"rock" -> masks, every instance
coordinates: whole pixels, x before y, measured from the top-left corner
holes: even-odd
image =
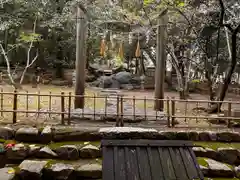
[[[198,132],[194,131],[190,131],[189,134],[189,140],[194,141],[198,141],[199,140],[199,136]]]
[[[113,79],[111,84],[109,88],[114,89],[120,89],[120,83],[116,80]]]
[[[6,150],[5,149],[3,144],[0,144],[0,168],[4,168],[7,162]]]
[[[81,148],[79,152],[80,157],[83,158],[95,158],[100,157],[100,149],[97,147],[90,144],[88,145],[87,145]]]
[[[64,141],[100,141],[102,138],[100,132],[99,134],[97,129],[92,130],[89,128],[84,129],[74,128],[62,128],[64,129],[56,130],[55,131],[54,136],[54,140],[55,142]]]
[[[95,81],[99,82],[98,85],[99,83],[99,87],[104,88],[109,88],[111,86],[112,82],[112,77],[110,76],[111,77],[107,76],[102,76]]]
[[[121,89],[128,90],[133,90],[134,88],[135,87],[131,84],[121,84],[120,87]]]
[[[212,177],[222,177],[220,178],[226,177],[230,177],[228,178],[234,177],[234,174],[232,169],[225,164],[221,163],[211,159],[205,159],[205,160],[208,164],[209,171],[207,172],[209,172],[209,176]]]
[[[118,73],[113,77],[121,84],[131,84],[132,74],[128,72],[122,71],[124,72],[120,72]]]
[[[138,128],[132,127],[113,127],[109,128],[103,128],[99,129],[99,132],[103,138],[110,139],[130,139],[128,138],[135,139],[153,139],[160,135],[159,134],[157,130],[153,129]]]
[[[199,140],[202,141],[210,141],[210,137],[208,132],[199,132]]]
[[[234,168],[234,171],[237,178],[240,178],[240,166],[238,166]]]
[[[1,169],[0,170],[0,176],[1,178],[0,179],[3,180],[16,180],[15,171],[13,168],[3,168]],[[12,173],[9,173],[10,172]]]
[[[240,135],[239,133],[231,132],[219,132],[218,134],[217,132],[217,137],[218,141],[227,142],[240,142]]]
[[[47,164],[47,161],[38,161],[28,160],[24,160],[19,166],[20,171],[18,172],[20,173],[18,173],[21,178],[25,180],[33,180],[31,179],[37,180],[41,180],[42,174],[42,172],[44,168]]]
[[[57,154],[51,150],[48,146],[44,146],[46,147],[41,148],[37,154],[35,155],[39,158],[44,158],[49,159],[58,157],[57,156]]]
[[[38,134],[39,132],[37,128],[29,127],[23,127],[25,128],[21,128],[17,130],[15,137],[16,140],[22,142],[36,142],[40,139],[39,138]]]
[[[216,159],[218,154],[217,153],[217,152],[212,149],[208,148],[198,147],[193,147],[193,150],[196,156],[199,157],[205,157],[213,159]]]
[[[94,179],[101,178],[102,176],[102,166],[99,164],[85,164],[87,165],[80,166],[76,171],[77,177],[85,178]]]
[[[75,160],[79,159],[79,153],[77,147],[74,145],[65,145],[63,146],[62,146],[56,149],[55,151],[59,158],[66,160]]]
[[[176,135],[176,139],[179,140],[188,140],[189,139],[189,135],[187,131],[177,131]]]
[[[50,142],[51,142],[52,138],[52,130],[51,126],[46,126],[43,130],[40,135],[41,135],[41,142],[46,144]]]
[[[6,153],[7,157],[10,161],[21,161],[23,160],[28,156],[29,152],[29,148],[23,144],[17,144],[11,148],[8,148]]]
[[[163,135],[165,138],[163,139],[170,140],[176,140],[176,132],[174,131],[160,131],[159,133]]]
[[[208,177],[209,171],[209,169],[207,167],[199,165],[200,168],[204,176]]]
[[[13,139],[14,135],[14,130],[8,127],[0,127],[0,139],[8,140]]]
[[[30,145],[29,146],[29,157],[35,157],[39,152],[42,147],[34,145],[34,144]]]
[[[60,163],[56,163],[45,169],[44,174],[44,178],[42,179],[46,179],[53,180],[51,179],[58,180],[70,180],[75,179],[74,176],[74,167],[72,165]]]
[[[217,133],[212,131],[207,132],[209,133],[209,137],[210,141],[217,141],[218,137],[217,138]]]
[[[240,153],[238,149],[232,148],[218,148],[217,151],[218,151],[220,160],[223,162],[234,165],[234,164],[239,165],[240,163]]]
[[[65,80],[55,80],[51,81],[51,84],[57,86],[68,86],[69,85],[69,81]]]

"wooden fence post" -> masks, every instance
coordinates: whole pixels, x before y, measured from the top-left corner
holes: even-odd
[[[12,116],[13,123],[14,125],[17,121],[17,111],[16,113],[17,109],[17,92],[15,89],[13,96],[13,118]]]
[[[116,123],[116,127],[119,127],[119,96],[117,96],[117,108],[116,106],[117,110],[117,114]]]
[[[230,117],[232,117],[232,112],[231,111],[232,107],[231,109],[232,105],[229,101],[228,106],[228,123],[227,124],[229,129],[231,126],[231,121]]]
[[[3,116],[3,100],[4,102],[3,95],[3,89],[1,87],[1,99],[0,97],[1,103],[0,101],[1,109],[1,116]]]
[[[172,123],[172,127],[176,126],[175,125],[175,116],[174,118],[175,114],[175,99],[176,98],[172,97],[171,102],[171,111]]]
[[[171,127],[170,116],[170,101],[168,96],[167,98],[167,102],[166,100],[167,108],[167,121],[168,127]]]
[[[61,122],[63,126],[65,124],[64,121],[65,105],[65,93],[63,92],[61,92]]]
[[[72,98],[72,94],[73,93],[69,92],[68,105],[68,125],[72,124],[71,123],[70,121],[71,117],[71,104]]]
[[[124,110],[123,103],[123,97],[121,95],[121,104],[120,102],[121,108],[121,117],[120,126],[123,127],[124,126],[123,115],[123,108]]]

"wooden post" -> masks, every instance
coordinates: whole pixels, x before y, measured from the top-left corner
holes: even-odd
[[[166,52],[167,34],[167,22],[168,20],[166,11],[163,11],[160,15],[159,17],[157,31],[157,42],[156,53],[157,53],[156,57],[156,61],[155,80],[155,96],[156,100],[155,101],[155,110],[158,111],[163,111],[164,107],[164,102],[161,100],[158,99],[164,99],[164,87],[165,71],[165,67],[167,56]]]
[[[14,125],[17,121],[17,111],[16,113],[17,109],[17,95],[18,95],[16,90],[15,89],[13,96],[13,118],[12,116],[13,123]]]
[[[64,125],[65,124],[64,121],[64,117],[65,113],[64,115],[65,111],[65,93],[63,92],[61,92],[61,124]]]
[[[116,127],[119,127],[119,123],[120,125],[119,120],[119,96],[117,96],[117,107],[116,105],[117,110],[117,114],[116,123]]]
[[[170,104],[169,97],[167,97],[167,102],[166,100],[167,108],[167,121],[168,127],[171,127],[170,116]]]
[[[72,100],[70,99],[72,99],[72,95],[70,91],[69,93],[68,104],[68,125],[72,124],[71,123],[71,104]]]
[[[84,13],[80,7],[78,7],[77,10],[77,25],[76,30],[77,28],[76,47],[76,73],[75,92],[75,96],[76,94],[75,101],[75,109],[79,108],[83,109],[84,107],[84,99],[85,81],[85,77],[86,57],[86,31],[87,27],[86,18]]]
[[[171,111],[172,115],[171,113],[172,119],[172,127],[176,126],[175,125],[175,116],[174,118],[175,114],[175,98],[172,98],[171,101],[171,109],[172,113]]]
[[[124,106],[123,102],[123,98],[121,95],[121,102],[120,100],[121,104],[120,102],[121,111],[121,115],[120,126],[123,127],[124,125],[123,115],[124,111],[124,107],[122,106]]]
[[[228,123],[227,124],[228,128],[231,128],[231,121],[230,117],[232,117],[232,111],[231,113],[232,109],[232,105],[229,101],[228,106]]]

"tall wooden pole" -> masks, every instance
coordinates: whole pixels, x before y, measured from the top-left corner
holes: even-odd
[[[164,107],[164,102],[158,99],[164,99],[164,89],[165,71],[167,55],[166,51],[167,39],[167,23],[168,21],[167,14],[165,11],[165,14],[161,15],[160,16],[158,21],[157,34],[157,42],[156,53],[157,53],[156,57],[156,61],[155,80],[155,97],[157,100],[155,102],[155,110],[158,111],[163,111]]]
[[[76,41],[76,74],[75,91],[75,95],[79,96],[75,98],[75,109],[79,108],[82,109],[84,108],[84,101],[85,81],[85,77],[86,57],[86,31],[87,27],[86,18],[84,13],[80,7],[78,7],[77,10],[77,23],[76,28],[77,32]]]

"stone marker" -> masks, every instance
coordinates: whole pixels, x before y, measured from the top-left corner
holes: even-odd
[[[42,172],[44,168],[47,164],[47,161],[38,161],[28,160],[24,160],[19,166],[20,170],[19,172],[19,176],[24,180],[41,180],[42,178]]]

